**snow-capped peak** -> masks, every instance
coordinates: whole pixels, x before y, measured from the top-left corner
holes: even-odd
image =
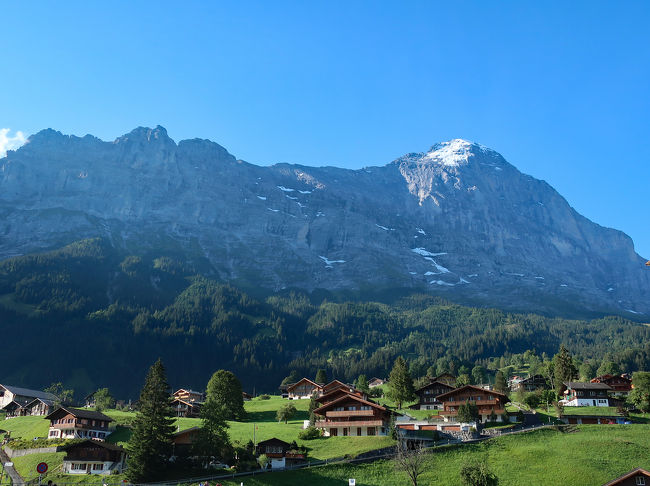
[[[471,147],[474,146],[481,148],[481,146],[462,139],[455,139],[450,141],[439,143],[433,146],[430,151],[425,154],[425,158],[435,161],[446,166],[459,166],[462,164],[467,164],[469,157],[471,154]]]

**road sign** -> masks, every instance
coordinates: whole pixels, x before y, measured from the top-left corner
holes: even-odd
[[[4,467],[13,467],[14,463],[13,465],[13,462],[6,462],[5,464],[4,462]]]
[[[353,478],[349,479],[349,486],[356,486],[356,479],[351,479]]]
[[[47,463],[43,462],[42,462],[37,465],[36,470],[39,474],[44,474],[47,472],[48,468],[48,467]]]

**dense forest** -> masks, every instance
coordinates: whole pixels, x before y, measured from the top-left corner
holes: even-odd
[[[309,294],[294,289],[268,295],[245,292],[215,279],[198,261],[187,261],[173,254],[131,253],[116,249],[101,239],[83,240],[51,252],[18,257],[0,262],[0,382],[39,388],[60,380],[81,395],[107,385],[117,397],[135,398],[150,364],[162,356],[172,386],[203,389],[215,369],[228,368],[239,376],[246,392],[276,392],[278,384],[291,372],[312,377],[318,369],[327,369],[329,376],[352,381],[360,374],[386,377],[397,355],[406,358],[415,376],[479,364],[488,367],[495,359],[524,353],[553,356],[563,343],[579,361],[613,361],[622,371],[650,370],[650,326],[615,316],[584,320],[505,312],[495,309],[464,307],[427,295],[398,295],[383,302],[347,301],[345,296],[323,292]]]

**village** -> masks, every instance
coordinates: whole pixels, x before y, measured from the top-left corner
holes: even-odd
[[[227,457],[222,454],[202,458],[197,470],[195,446],[200,436],[204,406],[208,398],[205,392],[180,387],[168,397],[175,428],[169,461],[180,466],[190,459],[194,461],[184,477],[224,477],[231,474],[292,470],[339,459],[391,456],[396,444],[406,451],[455,444],[469,444],[510,433],[520,433],[545,427],[572,427],[585,425],[633,427],[648,422],[649,415],[630,405],[629,397],[636,385],[634,378],[625,374],[606,374],[587,381],[563,381],[559,397],[543,375],[511,376],[506,383],[466,383],[449,372],[419,380],[417,388],[408,374],[399,376],[397,362],[390,379],[361,377],[352,384],[334,379],[326,381],[320,371],[315,380],[305,377],[279,386],[279,395],[254,395],[239,391],[245,415],[228,422],[228,433],[238,453]],[[87,395],[82,403],[71,404],[52,393],[0,383],[0,436],[2,443],[3,476],[12,479],[13,485],[39,482],[104,484],[126,482],[132,426],[139,404],[113,400],[100,404],[107,393],[106,389]],[[638,477],[650,479],[650,474],[641,469]],[[647,373],[636,373],[647,381]]]

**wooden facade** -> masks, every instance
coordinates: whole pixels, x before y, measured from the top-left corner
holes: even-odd
[[[287,394],[287,398],[291,400],[296,399],[310,399],[315,392],[319,397],[323,392],[323,386],[316,383],[306,378],[303,378],[296,383],[288,385],[286,389]]]
[[[126,453],[122,447],[112,444],[95,440],[85,440],[85,441],[67,446],[65,447],[66,455],[63,461],[62,469],[64,473],[71,474],[97,474],[106,475],[116,473],[121,473],[124,468],[125,464]]]
[[[22,406],[23,406],[35,399],[39,398],[52,401],[56,401],[57,397],[51,393],[23,388],[10,385],[0,385],[0,408],[3,408],[11,402],[14,401]]]
[[[280,469],[297,465],[302,464],[306,462],[306,454],[296,450],[291,450],[291,444],[276,438],[272,438],[267,440],[259,442],[256,446],[256,455],[266,455],[269,460],[269,467],[272,469]]]
[[[204,393],[188,389],[179,389],[172,394],[172,398],[182,400],[186,402],[203,402],[205,398],[205,394]]]
[[[82,409],[77,409],[69,407],[60,407],[46,417],[50,422],[48,438],[53,439],[65,438],[68,439],[94,439],[98,441],[103,441],[110,432],[110,425],[113,419],[99,412]]]
[[[199,418],[202,404],[201,402],[191,402],[180,399],[174,399],[171,403],[174,413],[176,417],[195,418]]]
[[[603,383],[611,387],[612,393],[626,395],[632,390],[632,380],[623,376],[618,376],[608,374],[602,375],[590,380],[591,383]]]
[[[613,480],[605,484],[604,486],[650,486],[650,472],[641,468],[637,468],[620,477]]]
[[[347,394],[337,399],[327,403],[314,410],[314,414],[321,418],[314,423],[316,427],[322,429],[325,436],[364,436],[387,435],[391,412],[381,405],[353,394]]]
[[[506,413],[505,407],[508,400],[507,396],[494,390],[488,390],[472,385],[467,385],[450,391],[437,396],[437,400],[443,402],[443,409],[439,414],[443,417],[445,421],[455,421],[458,413],[458,408],[465,403],[471,403],[477,405],[480,422],[488,422],[490,415],[496,414],[498,422],[502,420],[502,415]]]
[[[531,392],[540,389],[546,389],[550,388],[549,384],[544,376],[537,374],[523,379],[513,386],[513,390],[521,390],[527,392]]]
[[[444,383],[436,381],[434,381],[416,390],[415,392],[418,397],[418,403],[413,407],[422,410],[441,410],[443,407],[443,403],[437,400],[438,396],[454,389],[453,387]]]
[[[565,389],[563,401],[561,401],[564,405],[569,407],[574,406],[596,406],[605,407],[609,406],[609,397],[608,393],[613,389],[610,386],[604,383],[564,382]]]

